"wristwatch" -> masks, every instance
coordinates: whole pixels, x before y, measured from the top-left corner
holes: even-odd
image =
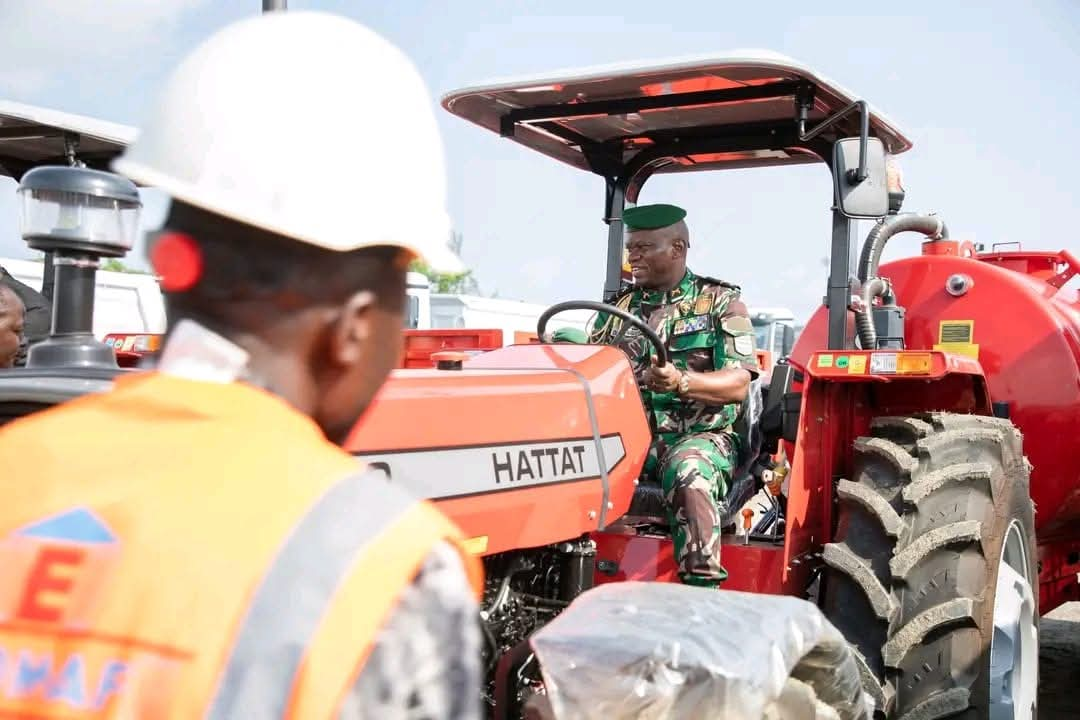
[[[680,396],[684,396],[688,393],[689,389],[690,379],[688,374],[684,370],[681,374],[680,380],[678,386],[678,393]]]

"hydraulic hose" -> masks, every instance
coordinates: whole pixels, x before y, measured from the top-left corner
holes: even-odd
[[[935,239],[948,239],[948,228],[939,217],[912,213],[890,216],[881,221],[872,228],[865,241],[861,252],[858,279],[863,283],[876,276],[878,265],[885,245],[892,236],[902,232],[915,231]]]
[[[878,266],[885,246],[891,237],[902,232],[919,232],[933,239],[944,239],[948,237],[948,230],[944,221],[935,216],[910,213],[887,217],[874,226],[868,235],[861,251],[858,272],[858,278],[862,286],[861,295],[862,307],[855,311],[855,323],[861,347],[865,349],[877,349],[877,338],[872,316],[872,302],[877,297],[884,297],[887,305],[896,304],[889,281],[877,277]]]
[[[886,296],[892,298],[890,285],[885,279],[874,277],[868,282],[863,284],[861,293],[862,309],[855,312],[855,322],[860,344],[863,349],[876,349],[877,345],[876,329],[875,329],[871,312],[872,303],[875,297]]]

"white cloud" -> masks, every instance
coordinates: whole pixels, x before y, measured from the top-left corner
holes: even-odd
[[[210,0],[110,0],[103,2],[60,0],[16,0],[0,3],[0,94],[13,99],[28,98],[47,91],[61,77],[99,65],[107,71],[113,63],[126,60],[134,52],[160,47],[164,38],[174,31],[185,13],[207,4]]]
[[[46,87],[48,83],[49,73],[40,68],[23,68],[16,67],[5,69],[0,69],[0,87],[4,88],[5,92],[13,96],[28,96]]]
[[[57,50],[70,54],[96,53],[103,56],[110,54],[119,42],[126,47],[142,44],[151,44],[156,40],[150,33],[174,29],[180,15],[205,4],[208,0],[111,0],[107,2],[72,2],[68,0],[24,0],[0,4],[0,23],[6,51],[32,51],[44,56]]]

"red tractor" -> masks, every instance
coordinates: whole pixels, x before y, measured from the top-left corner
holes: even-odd
[[[743,609],[706,629],[716,637],[807,634],[778,609],[816,605],[847,642],[842,667],[854,670],[880,718],[1035,717],[1039,614],[1077,597],[1080,566],[1080,479],[1067,451],[1080,420],[1080,300],[1068,284],[1080,266],[1068,252],[979,253],[951,239],[941,218],[900,212],[902,189],[889,175],[889,160],[912,145],[888,119],[852,94],[792,60],[771,54],[743,55],[528,79],[453,92],[442,100],[448,110],[501,136],[604,178],[608,260],[603,299],[555,304],[539,319],[539,338],[553,314],[575,306],[617,313],[608,304],[620,286],[623,242],[622,213],[651,174],[823,162],[832,175],[832,260],[825,303],[808,322],[791,355],[753,388],[737,423],[744,438],[737,477],[725,499],[723,561],[731,577],[720,592],[677,586],[671,540],[658,489],[639,481],[651,437],[645,409],[627,356],[613,347],[541,343],[512,346],[469,357],[436,357],[439,368],[396,370],[348,440],[349,449],[419,495],[432,499],[467,532],[488,573],[482,615],[491,680],[486,695],[495,717],[515,717],[552,676],[537,652],[537,640],[599,599],[686,590],[670,606],[671,623],[705,616],[687,609],[706,595]],[[34,366],[0,372],[0,423],[88,392],[106,391],[121,369],[85,327],[96,249],[61,247],[88,262],[56,265],[58,316],[78,331],[63,336],[66,353],[36,353]],[[72,118],[28,118],[16,123],[20,140],[0,138],[0,166],[16,178],[35,165],[85,161],[103,169],[125,141],[70,126]],[[900,231],[924,235],[923,254],[878,267],[883,246]],[[772,507],[745,532],[741,510],[764,487]],[[856,219],[877,220],[854,264]],[[749,678],[773,661],[739,647]],[[642,325],[661,361],[667,356],[664,340]],[[779,596],[749,604],[735,591]],[[628,627],[612,614],[597,630]],[[633,623],[647,640],[657,628]]]
[[[803,330],[790,359],[775,366],[767,387],[755,387],[739,419],[745,450],[737,478],[724,501],[726,589],[802,597],[815,602],[856,651],[863,684],[882,718],[1034,717],[1039,614],[1077,597],[1080,562],[1080,476],[1067,451],[1080,420],[1080,300],[1066,284],[1080,269],[1069,252],[979,252],[952,239],[941,217],[899,212],[903,196],[892,159],[913,145],[888,118],[833,82],[787,58],[765,53],[536,77],[455,91],[443,97],[445,109],[504,138],[604,178],[608,243],[604,301],[619,289],[623,241],[621,214],[653,174],[822,162],[832,174],[832,257],[825,301]],[[641,580],[675,582],[675,564],[658,489],[638,481],[650,439],[644,408],[626,356],[608,347],[541,344],[503,348],[464,360],[446,356],[440,370],[397,371],[349,441],[350,449],[441,506],[470,536],[489,573],[484,615],[494,679],[491,697],[500,718],[513,716],[525,685],[541,685],[529,636],[593,585]],[[773,507],[753,529],[741,530],[741,509],[775,469],[770,459],[780,449],[792,463],[783,483],[769,483]],[[900,232],[923,237],[922,254],[878,267],[883,246]],[[543,339],[549,317],[570,307],[619,312],[603,302],[573,301],[551,307],[536,330]],[[854,263],[856,219],[877,221]],[[663,363],[665,342],[639,323]]]

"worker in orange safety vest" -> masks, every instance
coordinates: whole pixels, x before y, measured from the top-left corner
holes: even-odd
[[[0,468],[6,483],[0,514],[0,717],[131,718],[479,718],[482,676],[477,605],[483,574],[455,526],[426,501],[418,501],[341,449],[340,443],[397,361],[401,346],[407,265],[415,256],[445,270],[461,266],[449,249],[442,148],[428,94],[412,63],[396,48],[360,24],[324,13],[289,12],[264,14],[226,27],[195,49],[170,76],[138,137],[112,167],[138,183],[159,187],[172,198],[168,216],[147,246],[167,299],[171,327],[156,368],[119,377],[110,392],[89,395],[7,424],[0,433]]]

